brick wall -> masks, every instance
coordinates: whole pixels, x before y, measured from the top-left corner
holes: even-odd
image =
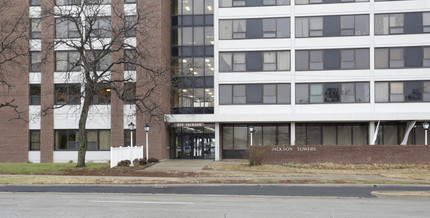
[[[323,145],[311,146],[307,145],[305,146],[257,146],[265,151],[264,156],[263,163],[273,164],[294,163],[326,163],[349,164],[359,164],[382,163],[403,164],[430,163],[430,146],[422,146],[380,145],[376,145],[372,146],[368,145],[359,146],[355,145]]]
[[[10,84],[10,87],[0,83],[0,103],[4,103],[13,101],[10,105],[17,106],[18,114],[12,107],[0,107],[0,162],[27,162],[29,146],[28,141],[29,137],[28,124],[28,108],[29,100],[28,96],[29,90],[28,80],[29,80],[28,74],[29,70],[28,44],[27,33],[28,17],[26,16],[28,12],[29,1],[25,0],[15,0],[11,2],[10,7],[4,5],[0,13],[0,23],[2,26],[0,32],[0,39],[4,39],[5,35],[9,33],[8,29],[15,25],[23,14],[25,14],[16,30],[12,33],[11,37],[15,43],[13,51],[22,54],[13,62],[6,62],[0,65],[0,79]],[[3,51],[0,55],[0,62],[4,62],[11,55]],[[17,36],[25,31],[24,37]]]

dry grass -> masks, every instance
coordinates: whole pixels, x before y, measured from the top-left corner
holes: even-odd
[[[426,164],[333,164],[329,163],[315,164],[296,164],[274,165],[249,166],[247,163],[224,163],[222,164],[214,164],[206,166],[204,169],[222,172],[225,171],[236,171],[258,173],[263,173],[289,174],[304,174],[311,175],[326,174],[349,175],[376,175],[390,178],[394,178],[414,180],[421,180],[430,181],[430,165]]]

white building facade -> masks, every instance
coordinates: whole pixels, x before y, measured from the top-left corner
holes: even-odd
[[[220,159],[242,157],[249,145],[397,145],[401,144],[424,145],[424,131],[422,123],[430,119],[430,2],[425,0],[402,0],[396,1],[358,0],[214,0],[213,94],[213,113],[189,114],[176,113],[167,116],[171,123],[170,158],[202,157]],[[208,128],[213,136],[199,139],[201,133],[206,133]],[[186,10],[191,5],[178,5]]]

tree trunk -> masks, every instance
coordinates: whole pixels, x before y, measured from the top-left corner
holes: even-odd
[[[85,163],[85,159],[87,147],[86,126],[87,119],[91,103],[93,99],[92,93],[88,87],[85,88],[84,100],[84,104],[83,104],[79,122],[79,138],[80,146],[78,152],[78,159],[76,167],[86,167]]]

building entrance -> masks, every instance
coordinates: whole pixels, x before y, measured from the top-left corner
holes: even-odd
[[[207,124],[202,127],[173,127],[170,129],[171,133],[171,148],[170,153],[171,158],[188,159],[215,159],[215,140],[214,125]]]

